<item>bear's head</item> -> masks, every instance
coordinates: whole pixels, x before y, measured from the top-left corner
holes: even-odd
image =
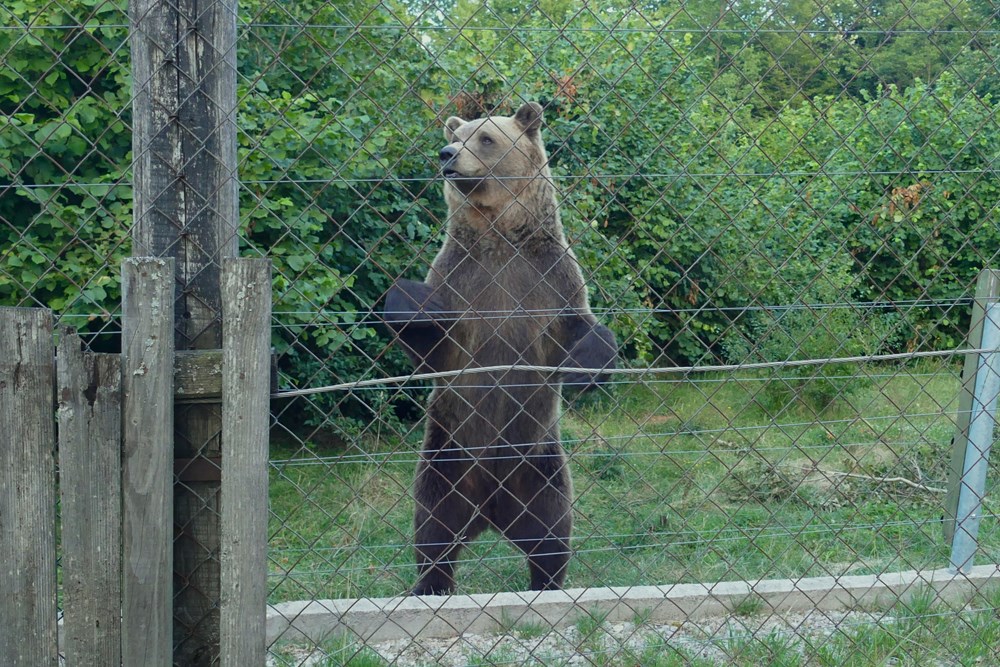
[[[472,121],[450,116],[445,123],[444,134],[447,144],[440,152],[441,169],[446,181],[446,195],[450,204],[471,203],[477,207],[501,208],[520,196],[535,182],[550,183],[546,152],[541,137],[543,110],[539,104],[531,102],[521,106],[513,116],[493,116]]]

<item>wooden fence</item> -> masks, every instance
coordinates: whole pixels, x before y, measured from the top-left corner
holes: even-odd
[[[53,314],[43,309],[0,308],[0,429],[7,443],[0,450],[0,600],[0,655],[6,665],[38,667],[59,664],[60,643],[67,665],[169,665],[177,660],[174,632],[174,436],[175,376],[183,378],[186,394],[222,394],[220,648],[208,661],[224,665],[263,665],[265,661],[267,469],[268,404],[270,391],[270,266],[267,260],[226,259],[222,271],[223,349],[174,354],[174,263],[172,258],[132,258],[123,266],[123,323],[121,355],[86,352],[73,329],[53,330]],[[60,607],[64,615],[60,630],[56,620]],[[57,562],[61,564],[61,586],[57,585]]]

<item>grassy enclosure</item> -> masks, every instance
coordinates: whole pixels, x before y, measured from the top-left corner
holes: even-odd
[[[564,445],[570,455],[575,487],[574,551],[566,586],[584,587],[866,573],[945,566],[949,550],[940,526],[960,368],[943,362],[925,361],[907,365],[856,366],[837,399],[822,406],[788,396],[787,372],[676,376],[664,374],[644,383],[617,383],[607,395],[567,404],[562,420]],[[270,495],[272,513],[270,530],[271,601],[396,595],[414,582],[411,485],[423,426],[411,423],[396,431],[384,428],[341,452],[273,444]],[[528,580],[523,555],[489,531],[463,551],[457,577],[461,594],[525,589]],[[992,517],[982,523],[980,562],[996,562],[1000,555],[1000,534]]]

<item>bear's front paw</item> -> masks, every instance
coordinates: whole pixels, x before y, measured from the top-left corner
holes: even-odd
[[[600,324],[588,325],[581,320],[581,324],[575,332],[578,336],[563,365],[586,369],[599,370],[604,372],[565,372],[562,380],[564,387],[571,387],[580,391],[586,391],[606,382],[611,378],[610,372],[616,369],[617,343],[614,335],[608,327]]]
[[[406,327],[425,326],[433,324],[441,317],[440,313],[443,309],[440,296],[428,285],[424,283],[405,279],[398,279],[387,293],[383,318],[387,325],[395,329]]]

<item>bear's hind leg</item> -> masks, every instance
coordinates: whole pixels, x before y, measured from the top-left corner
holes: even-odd
[[[415,547],[418,572],[418,580],[411,591],[411,595],[435,595],[450,594],[455,588],[454,571],[455,561],[465,542],[474,538],[486,527],[486,521],[478,512],[476,505],[453,487],[451,482],[438,476],[434,470],[426,468],[418,473],[417,484],[415,522]]]
[[[417,527],[416,536],[417,568],[418,578],[410,595],[447,595],[455,590],[455,560],[462,549],[462,543],[472,537],[464,535],[475,527],[467,523],[469,530],[465,531],[460,527],[453,527],[443,523],[433,516],[428,516],[422,525]]]
[[[498,514],[494,519],[503,535],[528,556],[531,590],[549,590],[562,588],[571,554],[570,543],[572,517],[569,497],[550,481],[532,497],[525,499],[508,492],[505,501],[497,504]]]
[[[568,535],[564,536],[550,535],[538,540],[529,539],[523,540],[519,545],[528,557],[531,590],[557,590],[562,588],[570,558],[570,544]]]
[[[516,534],[520,531],[514,530],[514,541],[527,554],[530,577],[530,590],[553,590],[562,588],[570,558],[570,533],[567,520],[565,530],[561,530],[558,524],[552,531],[545,527],[543,522],[539,522],[521,537]]]

